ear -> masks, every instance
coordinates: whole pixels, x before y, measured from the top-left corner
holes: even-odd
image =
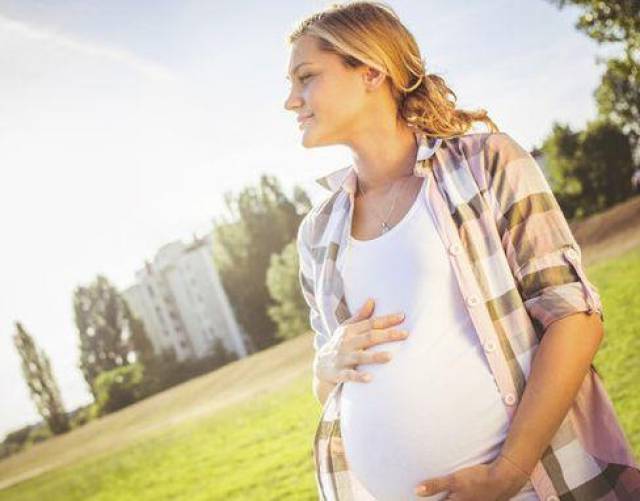
[[[362,75],[363,81],[367,90],[370,91],[376,90],[377,88],[383,84],[386,78],[386,74],[374,68],[369,66],[365,66],[366,69],[364,70]]]

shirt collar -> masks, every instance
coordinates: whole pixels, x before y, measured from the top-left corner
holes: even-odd
[[[357,176],[352,164],[315,179],[315,182],[331,192],[341,188],[348,193],[354,193],[357,185]],[[413,171],[414,176],[423,177],[427,174],[426,162],[435,152],[442,142],[442,138],[430,138],[420,130],[414,131],[418,147],[416,162]]]

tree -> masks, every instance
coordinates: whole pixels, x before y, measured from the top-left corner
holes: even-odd
[[[554,122],[552,126],[552,131],[544,141],[541,149],[544,153],[550,186],[565,216],[570,219],[579,214],[582,203],[580,199],[582,190],[582,185],[576,174],[576,160],[580,144],[580,132],[572,130],[570,126]]]
[[[545,139],[542,147],[551,179],[550,184],[559,203],[567,218],[582,217],[602,210],[628,198],[633,193],[629,181],[633,169],[629,139],[616,125],[604,120],[596,120],[588,124],[586,130],[579,132],[572,131],[570,127],[554,123],[551,134]]]
[[[552,125],[552,132],[544,141],[541,149],[544,153],[547,164],[550,185],[554,192],[558,192],[562,193],[567,192],[575,193],[579,190],[580,186],[574,182],[575,170],[575,164],[574,160],[579,149],[579,131],[573,131],[569,125],[559,123],[554,121]]]
[[[628,51],[636,53],[640,48],[640,1],[636,0],[549,0],[561,9],[568,4],[582,7],[582,13],[576,25],[577,29],[585,33],[599,43],[623,43]]]
[[[143,322],[132,312],[125,300],[124,304],[125,308],[125,315],[129,322],[130,328],[130,348],[136,355],[136,361],[139,361],[143,366],[147,367],[156,361],[156,357],[153,346],[146,331]]]
[[[632,194],[632,188],[629,181],[633,172],[633,166],[630,143],[628,138],[615,124],[602,120],[597,120],[589,123],[585,131],[581,132],[579,154],[577,155],[575,174],[582,184],[582,201],[585,207],[585,215],[591,214],[603,210],[629,198]]]
[[[299,260],[295,238],[286,246],[280,254],[272,254],[271,263],[267,273],[267,285],[271,297],[277,304],[268,308],[268,313],[277,326],[277,337],[281,339],[288,339],[296,336],[308,330],[308,308],[303,298],[298,277],[299,269]]]
[[[13,337],[15,346],[21,359],[23,376],[38,411],[45,421],[53,434],[60,434],[70,430],[70,424],[61,399],[59,388],[52,372],[49,358],[43,350],[38,348],[30,334],[28,334],[20,322],[15,322],[16,332]]]
[[[595,93],[599,115],[616,125],[629,137],[632,145],[637,152],[640,147],[640,65],[626,57],[625,59],[612,59],[607,62],[607,68],[602,78],[601,83]]]
[[[238,320],[251,339],[253,345],[259,350],[275,344],[276,340],[275,332],[277,328],[267,311],[274,304],[266,285],[266,274],[272,254],[278,253],[295,237],[299,223],[311,205],[305,191],[295,186],[292,201],[285,195],[274,177],[262,174],[258,187],[247,187],[236,196],[225,192],[225,202],[231,218],[215,222],[213,251],[216,267],[219,271],[223,285]]]
[[[73,305],[75,316],[75,320],[80,342],[80,356],[79,367],[95,399],[97,395],[94,385],[95,379],[100,373],[128,365],[132,359],[131,345],[129,339],[131,332],[131,319],[127,317],[128,309],[124,301],[115,288],[111,285],[106,277],[98,275],[95,281],[87,287],[77,287],[73,295]]]
[[[618,126],[630,139],[633,148],[638,154],[640,147],[640,0],[610,0],[606,1],[596,0],[548,0],[562,10],[567,4],[580,7],[582,11],[575,27],[600,44],[615,43],[622,45],[622,56],[606,61],[607,67],[600,84],[595,93],[600,118],[604,119]]]

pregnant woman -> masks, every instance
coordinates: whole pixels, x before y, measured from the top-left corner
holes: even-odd
[[[305,19],[288,38],[292,48],[288,71],[292,86],[284,106],[297,114],[305,148],[345,144],[353,153],[353,163],[317,180],[331,194],[304,216],[298,232],[301,289],[308,306],[315,347],[313,390],[324,407],[313,443],[318,493],[322,500],[493,500],[640,499],[640,471],[592,361],[604,334],[602,305],[597,291],[584,274],[580,250],[558,204],[534,158],[508,135],[499,131],[486,112],[456,109],[455,96],[441,77],[426,72],[416,41],[385,3],[360,1],[334,5]],[[476,121],[488,125],[490,132],[469,132]]]

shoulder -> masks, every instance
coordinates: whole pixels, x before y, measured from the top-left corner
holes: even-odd
[[[530,156],[530,153],[511,136],[505,132],[495,132],[487,135],[484,145],[485,152],[490,155],[501,155],[506,158]]]
[[[486,154],[521,155],[527,152],[512,136],[505,132],[482,132],[472,133],[446,138],[443,141],[450,147],[464,151],[467,155]]]
[[[473,159],[472,164],[478,166],[477,170],[483,171],[491,177],[508,166],[515,163],[522,165],[521,161],[531,166],[535,166],[535,160],[531,153],[506,132],[483,132],[459,136],[451,140],[468,160]]]
[[[483,150],[485,167],[489,174],[493,175],[513,164],[515,164],[529,168],[519,169],[524,173],[532,170],[537,171],[538,167],[535,159],[530,152],[519,143],[510,135],[504,132],[490,134],[486,139]]]
[[[442,144],[443,153],[442,157],[444,161],[453,164],[465,164],[471,167],[477,173],[486,169],[491,170],[491,164],[500,163],[528,155],[527,151],[510,135],[504,132],[476,132],[444,138]]]
[[[534,189],[540,191],[548,191],[540,167],[534,157],[507,132],[478,132],[451,137],[444,140],[445,150],[441,156],[444,166],[443,172],[453,178],[460,178],[465,174],[472,175],[474,180],[480,191],[501,192],[496,196],[501,197],[515,191],[523,192],[527,189]],[[458,181],[460,185],[464,185],[464,181]]]

